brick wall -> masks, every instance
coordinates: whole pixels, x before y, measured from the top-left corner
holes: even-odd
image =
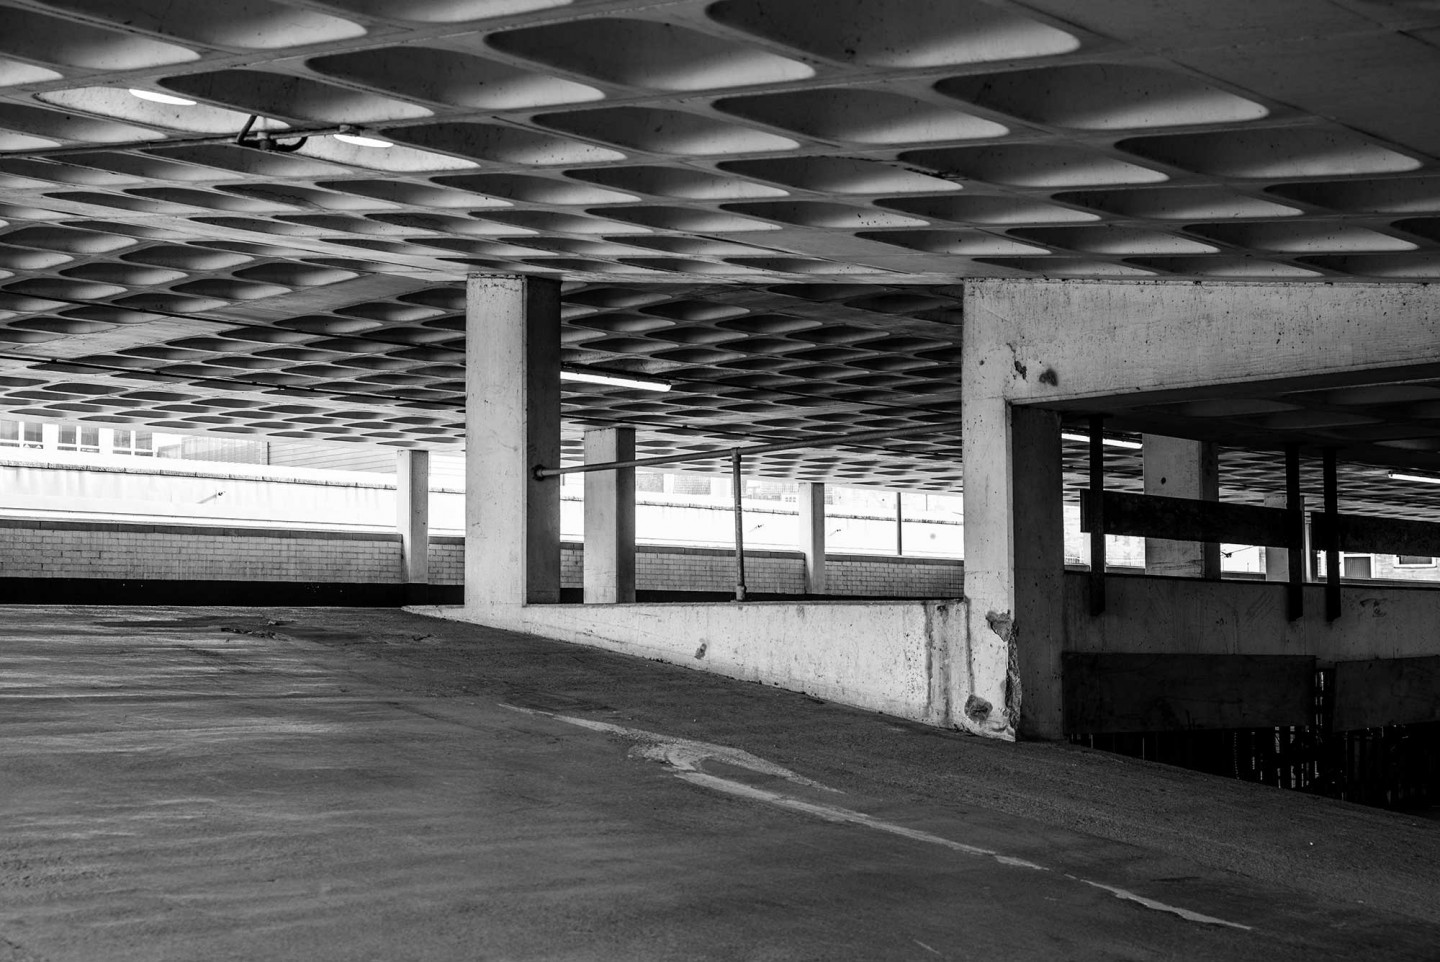
[[[202,580],[397,583],[400,575],[400,542],[397,534],[305,531],[274,529],[0,519],[0,578],[95,578],[161,580]]]
[[[264,581],[397,584],[400,574],[400,541],[395,533],[303,531],[291,529],[0,519],[0,577]],[[834,555],[827,561],[830,594],[878,597],[959,597],[962,563],[948,560]],[[637,553],[637,586],[643,590],[730,592],[735,584],[733,553],[718,549],[640,546]],[[804,590],[804,561],[799,552],[757,551],[746,554],[747,585],[752,593],[801,594]],[[436,536],[430,542],[431,584],[454,585],[463,583],[463,538]],[[569,542],[562,547],[562,585],[577,588],[583,586],[583,549]]]
[[[844,555],[829,557],[827,567],[830,594],[853,596],[886,597],[960,597],[963,564],[957,560]],[[640,545],[637,550],[637,587],[642,590],[729,592],[735,587],[734,553],[720,549]],[[799,552],[755,551],[746,553],[746,579],[750,592],[800,595],[804,590],[804,560]],[[437,537],[431,539],[430,558],[431,582],[437,584],[459,584],[463,582],[463,538]],[[573,588],[583,587],[583,550],[579,544],[567,543],[562,546],[562,587]]]

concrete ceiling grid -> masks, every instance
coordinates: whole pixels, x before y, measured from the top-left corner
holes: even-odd
[[[149,426],[161,430],[434,447],[458,444],[463,433],[463,274],[496,270],[564,279],[564,361],[673,380],[671,394],[566,385],[566,457],[576,459],[584,426],[635,423],[642,455],[954,420],[958,412],[960,290],[966,277],[1021,277],[1423,282],[1440,274],[1440,188],[1433,129],[1395,110],[1433,75],[1440,18],[1412,4],[1262,0],[1175,11],[1137,0],[997,2],[974,0],[834,0],[731,0],[659,3],[630,0],[262,0],[195,6],[155,0],[0,0],[0,407],[16,417]],[[750,469],[769,476],[952,491],[960,486],[958,438],[948,434],[886,446],[798,451],[759,458]],[[291,153],[232,144],[251,114],[274,144],[344,127],[394,143],[383,150],[316,134]],[[1313,55],[1337,37],[1352,51],[1338,72]],[[1420,81],[1398,91],[1360,80],[1382,72]],[[188,107],[135,97],[131,88],[195,102]]]

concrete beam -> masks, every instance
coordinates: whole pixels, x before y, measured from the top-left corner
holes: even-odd
[[[558,464],[560,455],[559,320],[559,282],[511,275],[470,275],[467,287],[466,402],[467,406],[465,600],[467,609],[558,602],[560,589],[559,480],[535,480],[534,466]]]
[[[396,523],[401,539],[402,575],[406,584],[426,585],[429,580],[429,451],[402,448],[396,454]]]
[[[584,601],[588,604],[634,603],[635,596],[635,468],[622,469],[584,474]],[[591,464],[635,458],[635,433],[633,428],[623,427],[587,431],[584,436],[585,461]]]
[[[824,483],[801,483],[798,502],[800,546],[805,556],[805,589],[807,594],[823,594],[827,592],[825,487]]]
[[[1440,288],[1414,285],[1331,285],[981,280],[967,283],[964,296],[967,331],[973,323],[988,334],[981,349],[989,363],[1004,369],[993,388],[1008,400],[1039,403],[1157,391],[1183,396],[1185,391],[1246,382],[1329,379],[1343,384],[1361,374],[1429,376],[1440,369]]]
[[[1145,435],[1143,452],[1144,494],[1204,501],[1218,501],[1219,487],[1217,450],[1215,444],[1158,435]],[[1212,578],[1220,578],[1220,544],[1215,542],[1189,542],[1147,537],[1145,544],[1145,569],[1147,574]]]

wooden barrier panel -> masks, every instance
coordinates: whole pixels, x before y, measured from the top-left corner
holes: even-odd
[[[1335,666],[1333,730],[1348,731],[1386,726],[1440,721],[1440,656],[1419,657],[1337,662]]]
[[[1290,514],[1286,509],[1107,491],[1103,495],[1103,525],[1105,534],[1162,538],[1173,540],[1292,547],[1295,539],[1290,524]],[[1081,494],[1081,531],[1091,531],[1094,508],[1093,494],[1085,490]]]
[[[1440,556],[1440,523],[1416,521],[1401,519],[1340,514],[1335,516],[1339,550],[1380,554],[1412,555],[1433,557]],[[1329,531],[1329,515],[1317,512],[1311,514],[1312,531],[1317,543],[1323,543]]]
[[[1279,727],[1313,725],[1315,658],[1303,656],[1081,653],[1063,653],[1064,726],[1067,734]]]

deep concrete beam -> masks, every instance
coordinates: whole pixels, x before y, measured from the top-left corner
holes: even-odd
[[[1177,392],[1250,382],[1334,378],[1339,383],[1356,374],[1429,376],[1440,369],[1440,288],[1414,285],[1349,285],[1036,281],[982,280],[965,285],[966,327],[978,321],[987,338],[983,359],[1003,367],[1003,378],[993,386],[1008,400],[1039,403],[1157,391]]]
[[[559,480],[535,480],[534,466],[559,464],[560,448],[559,331],[559,282],[511,275],[470,275],[467,287],[466,361],[467,442],[466,487],[465,604],[468,609],[558,602],[560,589]]]
[[[1145,435],[1143,451],[1144,494],[1165,497],[1218,502],[1219,489],[1218,454],[1215,444],[1159,435]],[[1145,569],[1147,574],[1174,576],[1220,578],[1220,544],[1213,542],[1190,542],[1148,537],[1145,541]]]
[[[634,603],[635,597],[635,468],[617,469],[584,474],[584,602],[604,604]],[[633,428],[623,427],[587,431],[584,436],[585,461],[591,463],[631,460],[635,455],[635,433]]]
[[[423,585],[429,583],[429,452],[424,450],[402,449],[396,453],[396,494],[397,528],[401,537],[403,580],[409,584]]]
[[[805,590],[807,594],[823,594],[827,592],[825,487],[824,483],[801,483],[799,487],[798,510],[798,523],[801,549],[805,558]]]

